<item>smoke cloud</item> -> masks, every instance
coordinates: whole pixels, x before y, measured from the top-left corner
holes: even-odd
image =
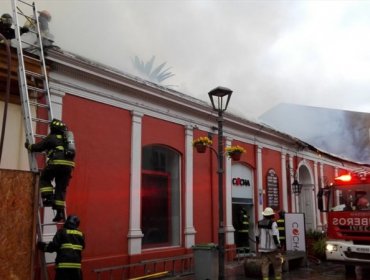
[[[129,73],[133,72],[132,60],[136,55],[145,62],[155,56],[158,64],[166,62],[174,76],[165,81],[171,88],[203,100],[208,100],[208,92],[217,86],[226,86],[234,91],[230,104],[230,111],[248,119],[256,119],[266,111],[282,102],[365,112],[370,110],[368,74],[370,70],[370,36],[370,1],[213,1],[209,0],[195,1],[168,1],[162,0],[120,1],[76,0],[72,1],[50,0],[40,0],[35,2],[39,10],[47,10],[53,15],[49,27],[55,38],[55,44],[63,49]],[[3,12],[11,12],[11,0],[0,0]]]

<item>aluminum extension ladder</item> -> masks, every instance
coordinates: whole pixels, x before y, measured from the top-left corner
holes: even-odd
[[[38,11],[34,2],[30,3],[19,0],[12,0],[13,23],[15,27],[16,40],[16,45],[19,65],[18,70],[18,80],[19,84],[21,105],[27,141],[31,144],[37,142],[36,139],[44,138],[48,133],[49,124],[53,118],[50,94],[43,47],[43,39],[41,35],[38,15]],[[36,231],[37,241],[42,241],[44,236],[44,227],[55,223],[47,221],[42,217],[45,209],[42,204],[39,193],[37,197],[38,212],[35,218],[37,224]],[[39,173],[40,168],[39,164],[45,163],[45,157],[41,158],[34,153],[29,152],[29,161],[31,172]],[[31,36],[34,40],[25,40],[21,33],[21,20],[26,21],[32,21],[32,25],[27,34]],[[47,280],[48,278],[47,267],[45,259],[45,254],[39,253],[41,270],[40,276]],[[36,192],[39,192],[37,185],[36,187]]]

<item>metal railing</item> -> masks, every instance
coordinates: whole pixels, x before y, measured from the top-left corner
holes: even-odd
[[[154,280],[155,276],[150,276],[158,273],[168,271],[168,276],[180,276],[192,274],[194,273],[194,267],[193,254],[179,256],[166,258],[144,260],[138,263],[95,269],[93,271],[96,275],[96,280],[115,280],[119,279],[124,280],[147,275],[152,277],[149,278]]]
[[[140,277],[140,279],[146,279],[141,276],[148,276],[148,279],[155,279],[155,274],[163,272],[169,272],[166,274],[168,278],[184,276],[194,274],[194,258],[193,254],[188,254],[174,257],[154,259],[144,260],[140,262],[131,264],[108,267],[93,270],[96,276],[96,280],[119,280],[117,279],[125,280]],[[234,262],[241,264],[246,258],[255,256],[255,253],[251,253],[248,247],[233,247],[225,250],[226,257],[225,259],[228,264]],[[165,277],[159,277],[163,279]]]
[[[233,248],[229,248],[225,250],[225,252],[227,256],[226,260],[228,261],[226,262],[236,262],[240,264],[241,263],[246,259],[244,258],[253,257],[257,254],[250,252],[250,248],[248,247],[235,247]]]

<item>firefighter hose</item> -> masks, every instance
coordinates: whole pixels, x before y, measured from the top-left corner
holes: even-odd
[[[11,53],[9,44],[6,38],[1,34],[0,35],[0,39],[4,42],[6,49],[8,57],[7,56],[7,61],[8,71],[7,76],[6,91],[4,101],[4,106],[3,117],[1,134],[0,143],[0,163],[1,165],[2,154],[4,141],[5,133],[6,122],[8,106],[10,93],[11,73]]]

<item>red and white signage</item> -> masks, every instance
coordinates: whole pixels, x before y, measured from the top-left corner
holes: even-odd
[[[305,229],[304,214],[302,213],[286,213],[285,216],[286,243],[286,249],[292,251],[306,251],[305,238]]]

